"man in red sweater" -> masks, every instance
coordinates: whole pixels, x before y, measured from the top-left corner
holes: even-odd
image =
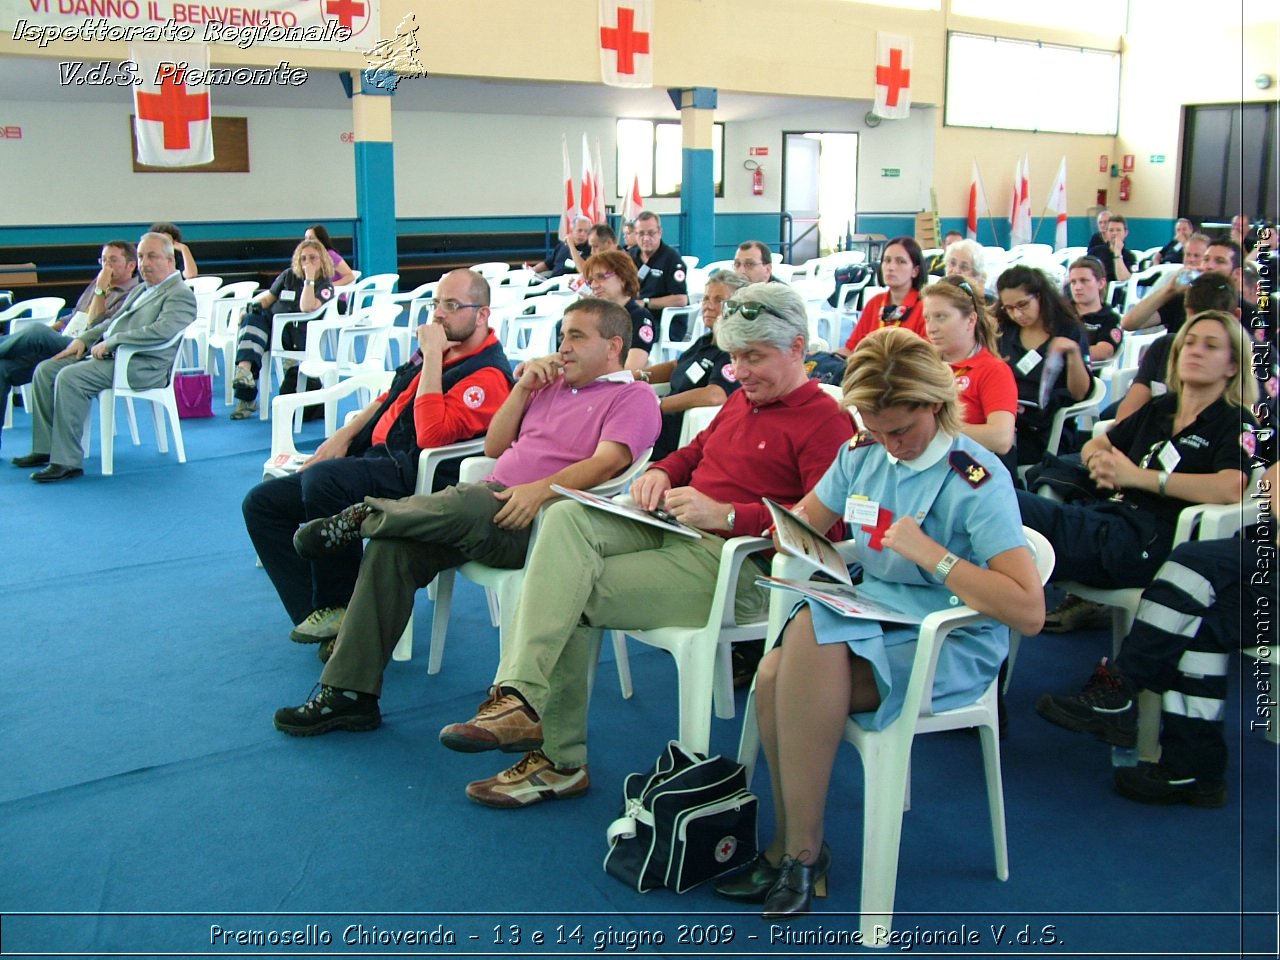
[[[726,306],[716,329],[717,342],[730,353],[739,387],[713,422],[691,444],[666,457],[634,482],[631,494],[644,509],[660,507],[705,533],[700,539],[689,538],[569,502],[551,506],[531,552],[510,642],[505,647],[490,697],[470,722],[448,725],[440,740],[455,751],[530,751],[514,767],[467,786],[469,798],[494,807],[520,807],[547,799],[575,797],[587,791],[586,744],[588,674],[604,628],[640,629],[705,623],[717,577],[722,543],[732,536],[761,535],[771,522],[761,497],[792,505],[817,483],[853,431],[851,417],[806,376],[807,319],[803,298],[784,284],[760,283],[742,288]],[[767,607],[765,591],[754,583],[758,568],[749,563],[737,585],[736,612],[739,620],[757,619]]]
[[[321,561],[302,560],[297,554],[291,538],[301,523],[333,514],[368,495],[396,499],[414,494],[420,449],[441,446],[483,435],[511,390],[510,363],[488,325],[490,291],[486,279],[470,270],[456,270],[444,276],[437,289],[432,322],[417,328],[418,350],[396,373],[390,388],[322,444],[294,475],[263,481],[247,493],[242,508],[249,536],[293,623],[292,640],[314,644],[336,637],[358,574],[362,552],[359,541]],[[443,465],[434,478],[437,489],[457,481],[457,461]]]

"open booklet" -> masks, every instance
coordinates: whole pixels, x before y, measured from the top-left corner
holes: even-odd
[[[918,624],[923,621],[921,617],[903,613],[864,596],[856,587],[840,583],[790,580],[768,576],[757,577],[756,583],[768,588],[791,591],[814,599],[843,617],[909,624]]]
[[[826,536],[815,529],[799,516],[774,501],[764,498],[764,502],[770,513],[776,534],[775,540],[782,553],[798,558],[814,568],[846,584],[853,584],[845,563],[835,546]]]
[[[590,507],[623,517],[670,532],[693,538],[699,538],[703,535],[696,529],[680,522],[672,515],[661,509],[646,511],[637,506],[619,502],[584,491],[552,484],[551,488],[554,492]]]

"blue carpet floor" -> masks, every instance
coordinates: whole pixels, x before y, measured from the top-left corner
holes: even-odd
[[[243,530],[238,504],[267,457],[270,427],[256,420],[232,424],[218,405],[216,419],[183,422],[189,463],[158,454],[142,411],[143,446],[117,439],[115,476],[102,478],[95,452],[83,479],[42,487],[5,462],[0,467],[6,569],[0,593],[0,955],[526,955],[843,955],[859,948],[832,942],[858,927],[862,770],[848,747],[837,764],[826,828],[835,857],[830,896],[810,919],[778,929],[698,888],[687,895],[635,893],[602,872],[606,825],[617,815],[623,777],[650,765],[676,730],[674,666],[665,654],[631,646],[636,696],[622,700],[612,663],[601,663],[592,708],[591,792],[584,799],[508,813],[475,806],[461,792],[467,781],[496,772],[508,758],[450,753],[435,740],[441,725],[470,716],[492,676],[497,646],[480,591],[460,583],[443,671],[426,674],[431,601],[418,596],[418,658],[388,668],[381,730],[297,740],[271,726],[273,709],[305,700],[320,672],[314,648],[288,642],[289,624]],[[1232,678],[1230,802],[1225,810],[1142,808],[1112,793],[1107,749],[1041,722],[1031,707],[1039,692],[1077,689],[1110,642],[1101,632],[1031,639],[1023,646],[1010,699],[1011,733],[1002,746],[1012,876],[995,879],[977,739],[957,732],[917,741],[911,810],[905,814],[893,949],[922,955],[1183,956],[1276,955],[1277,748],[1242,730],[1240,717],[1254,708],[1251,676]],[[29,418],[21,409],[2,442],[5,460],[29,450]],[[735,754],[739,720],[713,724],[713,750]],[[753,784],[763,802],[762,840],[771,829],[765,776]]]

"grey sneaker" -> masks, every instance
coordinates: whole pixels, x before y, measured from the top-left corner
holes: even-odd
[[[295,627],[290,634],[290,639],[299,643],[316,643],[336,637],[338,633],[346,612],[346,606],[341,607],[328,607],[316,610]]]
[[[309,521],[298,528],[293,537],[295,550],[301,558],[311,560],[321,559],[361,540],[360,526],[373,509],[362,502],[353,505],[332,516]]]
[[[1049,633],[1066,633],[1078,630],[1110,628],[1111,623],[1110,608],[1069,593],[1054,609],[1047,614],[1042,632]]]

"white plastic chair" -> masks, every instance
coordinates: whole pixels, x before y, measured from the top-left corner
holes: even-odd
[[[693,343],[707,331],[701,319],[701,308],[697,306],[669,307],[662,311],[659,337],[650,354],[650,364],[677,360],[682,353],[690,348]],[[671,328],[674,322],[681,318],[685,319],[686,329],[685,338],[681,340],[671,340]]]
[[[294,473],[305,456],[296,447],[292,425],[294,417],[303,407],[318,402],[335,403],[354,394],[358,395],[358,407],[362,408],[389,387],[393,374],[387,371],[378,372],[364,371],[327,388],[302,394],[277,395],[272,401],[270,454],[263,466],[263,480]],[[332,436],[332,431],[326,431],[326,437]]]
[[[687,255],[681,254],[681,258],[685,265],[687,271],[697,267],[700,261],[700,257],[691,255]]]
[[[48,322],[54,320],[65,305],[65,299],[58,297],[41,297],[19,302],[0,312],[0,324],[8,323],[7,334],[14,334],[23,326],[33,322]]]
[[[259,402],[259,415],[261,420],[268,419],[270,408],[270,390],[273,370],[278,383],[282,384],[285,376],[285,360],[300,363],[307,358],[307,349],[287,350],[283,345],[283,337],[288,327],[324,320],[338,321],[328,326],[319,328],[325,333],[335,331],[343,325],[350,323],[350,318],[342,316],[338,311],[339,298],[335,297],[326,304],[316,310],[304,313],[288,313],[275,316],[272,323],[271,344],[268,353],[264,355],[258,378]]]
[[[347,314],[353,314],[373,304],[379,295],[392,294],[400,276],[394,272],[363,277],[344,287],[336,288],[337,298],[347,302]]]
[[[1059,408],[1054,414],[1046,442],[1046,453],[1057,455],[1060,448],[1061,440],[1066,424],[1071,418],[1080,417],[1090,418],[1099,411],[1108,386],[1096,377],[1092,377],[1089,391],[1082,400]],[[1019,478],[1023,478],[1033,465],[1024,465],[1017,468]],[[1088,428],[1092,423],[1085,423],[1081,425]]]
[[[471,270],[478,273],[491,283],[503,277],[512,270],[510,263],[499,261],[492,261],[476,264],[470,267]]]
[[[514,363],[535,359],[548,355],[556,350],[555,328],[562,318],[562,313],[558,311],[553,315],[518,315],[511,317],[507,323],[502,342],[506,356]]]
[[[876,937],[876,928],[892,929],[903,815],[910,807],[910,770],[912,743],[917,734],[977,727],[981,741],[997,879],[1007,880],[1009,872],[998,728],[997,677],[974,704],[935,713],[932,704],[934,677],[942,645],[953,630],[985,618],[964,604],[931,613],[922,623],[901,714],[883,730],[867,731],[850,718],[846,723],[844,740],[853,744],[861,756],[864,769],[863,804],[863,837],[860,924],[865,946],[887,945]],[[747,767],[749,783],[758,752],[759,734],[755,716],[753,683],[745,714],[738,760]],[[1054,564],[1053,548],[1041,534],[1023,527],[1042,584],[1047,581]],[[776,641],[793,601],[780,592],[771,599],[769,641]],[[780,576],[795,576],[798,563],[792,560],[776,564]],[[841,552],[849,559],[854,558],[849,544],[840,544]]]
[[[218,300],[252,297],[259,287],[256,281],[245,281],[223,285],[220,278],[203,276],[183,281],[192,289],[197,301],[196,321],[187,328],[183,345],[184,367],[210,372],[214,369],[210,364],[209,342],[214,330],[214,307]],[[185,362],[188,348],[191,348],[190,363]],[[204,281],[216,281],[212,285]]]
[[[439,672],[446,642],[452,595],[456,575],[460,573],[467,579],[484,587],[489,596],[491,618],[496,608],[500,647],[505,645],[524,580],[524,568],[510,569],[492,567],[475,561],[469,561],[461,566],[441,571],[435,579],[435,603],[428,663],[428,674]],[[620,475],[590,490],[600,496],[612,496],[623,491],[647,467],[651,450],[646,450]],[[489,473],[496,460],[488,457],[472,457],[462,462],[458,482],[477,482]],[[412,653],[412,617],[393,654],[396,659],[409,659]],[[624,648],[618,660],[619,679],[624,698],[631,695],[630,677]],[[529,551],[533,548],[544,510],[534,520],[529,543]]]
[[[1159,264],[1140,272],[1136,270],[1132,272],[1128,280],[1122,282],[1124,289],[1124,298],[1122,314],[1127,313],[1145,296],[1153,290],[1163,276],[1183,270],[1183,264]]]
[[[186,457],[173,382],[181,357],[180,345],[185,333],[179,333],[163,344],[149,347],[122,345],[116,350],[112,386],[101,391],[98,396],[100,420],[102,474],[107,477],[113,473],[113,453],[115,429],[115,399],[124,399],[131,404],[132,399],[149,401],[152,406],[157,446],[160,453],[168,453],[165,417],[166,412],[173,432],[174,445],[179,463],[186,463]],[[168,381],[164,386],[145,388],[132,388],[128,381],[128,361],[136,355],[160,353],[175,347]],[[138,446],[140,441],[131,405],[128,411],[132,444]],[[88,455],[92,418],[86,418],[83,442],[84,453]]]
[[[246,292],[215,299],[212,305],[210,326],[206,346],[205,370],[212,372],[217,369],[217,356],[221,354],[225,405],[231,405],[233,401],[232,374],[239,335],[239,319],[242,313],[254,300],[254,290],[247,290]],[[252,284],[255,289],[257,284],[247,280],[242,286]]]
[[[323,387],[331,386],[360,372],[380,373],[387,370],[388,342],[394,318],[399,314],[399,305],[383,304],[363,309],[349,318],[349,323],[322,320],[309,324],[306,357],[299,365],[298,393],[308,392],[304,380],[317,379]],[[330,330],[337,330],[338,337],[332,360],[323,357],[323,341]],[[325,402],[326,436],[336,429],[336,402]],[[363,344],[363,356],[358,353],[357,344]]]

